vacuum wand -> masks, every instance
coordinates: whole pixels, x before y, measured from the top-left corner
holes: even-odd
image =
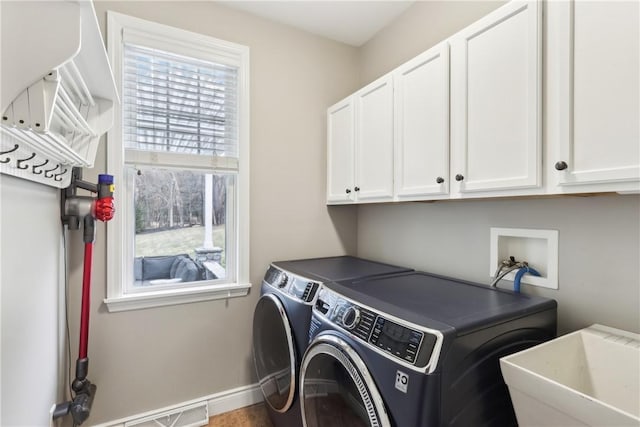
[[[75,395],[71,401],[57,404],[54,410],[53,418],[55,419],[71,413],[75,425],[80,425],[88,418],[97,389],[96,385],[91,383],[87,378],[88,372],[88,342],[93,251],[96,231],[95,226],[96,219],[105,222],[113,218],[115,211],[113,201],[114,183],[112,175],[100,174],[97,186],[81,180],[80,172],[75,170],[71,186],[67,189],[63,190],[62,221],[72,229],[78,229],[81,218],[83,229],[84,257],[79,347],[76,365],[76,376],[71,385]],[[97,193],[97,198],[76,196],[77,187]]]
[[[90,213],[84,216],[83,221],[84,263],[81,314],[79,352],[79,359],[87,358],[88,348],[89,315],[90,311],[90,297],[92,270],[93,248],[95,240],[95,219],[106,222],[112,219],[114,214],[113,197],[113,192],[114,188],[112,176],[100,174],[97,189],[97,198],[93,205]]]

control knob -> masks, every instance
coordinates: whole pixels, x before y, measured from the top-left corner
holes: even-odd
[[[283,273],[280,277],[279,283],[278,284],[278,288],[283,288],[287,285],[288,281],[288,277],[287,274]]]
[[[351,307],[346,308],[342,316],[341,320],[343,325],[346,329],[350,330],[354,329],[357,325],[360,319],[360,313],[359,309],[353,306],[349,306]]]

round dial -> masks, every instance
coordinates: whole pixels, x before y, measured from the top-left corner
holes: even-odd
[[[344,312],[341,320],[344,327],[350,330],[354,328],[358,323],[360,319],[360,312],[358,308],[351,306],[346,308]]]
[[[287,285],[288,281],[288,276],[286,273],[282,273],[279,279],[278,287],[281,288],[285,287]]]

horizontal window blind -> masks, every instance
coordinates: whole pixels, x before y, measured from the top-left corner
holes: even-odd
[[[220,157],[238,158],[238,69],[232,66],[217,64],[131,44],[125,44],[124,49],[123,86],[123,135],[126,149]]]

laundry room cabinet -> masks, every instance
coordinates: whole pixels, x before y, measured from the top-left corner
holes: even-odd
[[[541,67],[542,63],[541,4],[535,1],[509,3],[486,16],[458,33],[451,38],[451,163],[452,197],[463,197],[469,193],[493,191],[511,191],[510,195],[521,195],[517,190],[540,187],[542,182],[541,175],[541,90],[542,84]]]
[[[393,200],[393,82],[392,75],[388,74],[373,82],[346,99],[329,108],[328,113],[328,143],[327,154],[328,169],[327,188],[327,202],[333,204],[380,202]]]
[[[445,199],[450,198],[532,194],[531,190],[542,193],[541,121],[541,5],[535,1],[508,3],[455,35],[412,59],[328,110],[328,158],[327,203],[333,204]]]
[[[590,0],[534,1],[509,2],[330,108],[328,112],[328,184],[327,203],[331,204],[546,195],[609,192],[640,192],[640,4],[636,1],[594,1]]]
[[[354,105],[353,96],[339,102],[328,109],[327,118],[327,202],[337,204],[355,202],[354,183],[355,135],[354,116]]]
[[[548,40],[549,84],[549,143],[553,156],[548,165],[556,186],[556,192],[631,191],[640,191],[640,4],[636,1],[579,1],[550,2],[548,6],[549,35]]]
[[[449,46],[447,42],[442,42],[397,68],[393,73],[394,82],[395,122],[394,183],[396,200],[422,200],[426,198],[448,197],[449,189]]]

